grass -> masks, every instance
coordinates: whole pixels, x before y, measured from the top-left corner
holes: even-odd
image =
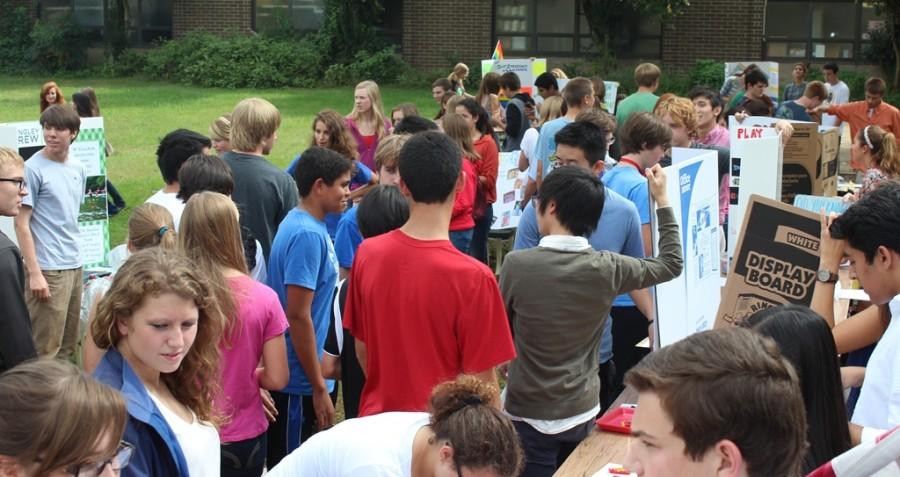
[[[282,115],[282,123],[278,133],[278,141],[269,158],[274,164],[284,168],[294,156],[309,145],[312,118],[320,109],[331,108],[345,114],[352,109],[353,88],[251,90],[247,89],[209,89],[136,79],[107,79],[99,80],[55,78],[66,98],[88,85],[96,90],[105,121],[106,135],[116,150],[107,163],[108,176],[126,200],[128,208],[110,220],[110,236],[111,246],[123,243],[127,235],[127,221],[131,208],[141,203],[164,185],[156,165],[155,152],[159,139],[172,129],[185,128],[208,134],[208,126],[217,116],[230,111],[239,100],[254,96],[265,98],[277,106]],[[39,92],[42,84],[50,78],[28,76],[20,77],[0,76],[0,123],[37,120],[39,116]],[[419,89],[388,87],[382,89],[383,101],[388,114],[392,107],[403,102],[414,102],[425,117],[433,116],[438,111],[426,85]]]

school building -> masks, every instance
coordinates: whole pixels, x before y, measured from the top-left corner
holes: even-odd
[[[684,14],[666,23],[637,17],[623,21],[614,47],[617,58],[626,62],[644,60],[658,62],[665,68],[690,68],[696,59],[712,59],[724,61],[769,60],[785,64],[784,75],[795,61],[808,61],[817,66],[830,60],[849,67],[867,66],[861,54],[869,38],[869,31],[885,25],[870,2],[849,0],[694,0]],[[579,8],[582,0],[381,0],[384,11],[377,30],[395,45],[408,62],[420,68],[445,67],[457,60],[472,63],[489,57],[497,40],[502,40],[507,57],[545,57],[555,64],[589,57],[597,52],[589,28]],[[130,39],[135,46],[149,46],[155,39],[178,37],[196,28],[223,34],[260,32],[281,15],[303,30],[314,30],[323,22],[325,0],[127,0]],[[34,17],[43,18],[70,13],[81,24],[101,36],[107,4],[115,0],[12,0],[13,4],[27,5]]]

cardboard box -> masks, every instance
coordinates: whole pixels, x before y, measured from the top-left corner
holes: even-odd
[[[812,122],[792,122],[794,133],[784,148],[782,174],[782,201],[793,204],[794,196],[800,194],[819,196],[834,196],[837,192],[839,137],[837,128],[823,128]]]
[[[819,246],[820,220],[818,215],[780,202],[753,195],[748,206],[716,319],[716,328],[740,323],[755,312],[774,306],[790,303],[807,306],[811,303],[819,262]]]

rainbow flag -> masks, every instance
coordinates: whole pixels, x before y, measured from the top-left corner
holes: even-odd
[[[502,43],[499,39],[498,41],[493,52],[491,59],[494,60],[503,60],[504,58]]]

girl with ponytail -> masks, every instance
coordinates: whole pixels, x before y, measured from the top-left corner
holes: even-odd
[[[849,200],[856,200],[864,196],[876,188],[884,181],[900,177],[900,156],[894,134],[886,131],[877,126],[867,126],[859,131],[851,146],[851,158],[857,162],[865,165],[866,170],[862,185],[857,195],[852,196]]]
[[[499,398],[497,388],[472,376],[463,375],[453,381],[442,383],[434,388],[429,406],[429,412],[391,412],[344,421],[329,431],[316,434],[269,472],[268,477],[279,477],[301,475],[308,477],[337,477],[355,475],[389,475],[421,477],[444,475],[462,476],[476,471],[480,474],[501,477],[518,477],[524,462],[524,454],[512,423],[499,408]]]

